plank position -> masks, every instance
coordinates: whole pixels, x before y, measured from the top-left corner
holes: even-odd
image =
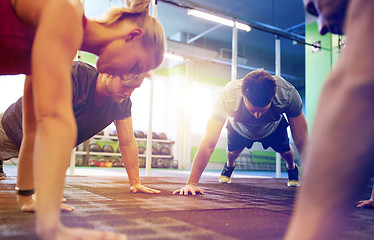
[[[73,65],[71,76],[73,89],[72,99],[73,107],[78,129],[78,136],[76,146],[87,140],[105,128],[114,121],[116,127],[121,155],[125,167],[130,181],[130,188],[132,192],[159,193],[160,191],[142,186],[139,177],[138,151],[137,144],[133,132],[131,113],[132,103],[130,99],[131,94],[136,88],[140,87],[143,81],[143,77],[136,77],[123,79],[105,74],[98,73],[96,69],[87,63],[76,61]],[[0,144],[5,147],[0,150],[0,162],[8,159],[18,157],[23,136],[22,131],[22,97],[17,102],[13,103],[4,113],[0,114]],[[35,198],[32,197],[32,191],[28,194],[18,195],[17,199],[22,211],[35,211]],[[65,211],[73,211],[72,207],[62,204],[61,208]]]
[[[302,101],[300,96],[294,87],[280,76],[273,76],[261,69],[249,73],[242,79],[229,82],[223,90],[218,100],[212,115],[208,122],[205,133],[196,153],[190,175],[185,187],[174,191],[173,194],[187,195],[190,194],[203,193],[203,190],[197,187],[200,178],[209,161],[210,157],[214,150],[220,135],[222,129],[227,119],[227,161],[219,179],[220,182],[227,183],[231,181],[231,175],[234,169],[236,159],[246,146],[249,150],[255,142],[261,142],[264,148],[272,147],[277,152],[286,160],[286,166],[288,170],[288,186],[300,186],[298,168],[294,161],[294,151],[289,142],[287,131],[287,127],[290,126],[293,138],[298,151],[302,152],[303,148],[306,143],[308,134],[306,120],[302,110]],[[284,114],[287,114],[288,122],[284,115]]]
[[[149,0],[126,0],[126,7],[113,8],[100,20],[86,19],[81,1],[77,0],[0,0],[0,74],[28,74],[24,87],[23,104],[24,130],[19,159],[16,189],[17,193],[33,192],[34,186],[38,193],[36,204],[36,234],[42,239],[101,239],[124,238],[126,236],[109,232],[65,227],[60,220],[60,203],[64,188],[65,168],[70,158],[71,150],[76,145],[77,129],[72,104],[72,87],[70,77],[72,62],[78,49],[98,55],[97,67],[99,72],[115,76],[145,73],[156,68],[161,64],[165,50],[165,37],[161,24],[154,18],[149,15]],[[38,166],[34,170],[33,165]]]

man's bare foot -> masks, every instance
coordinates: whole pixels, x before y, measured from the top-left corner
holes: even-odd
[[[30,196],[27,196],[17,195],[17,202],[19,206],[21,211],[28,212],[35,212],[36,206],[36,195],[34,194]],[[66,212],[70,212],[74,210],[74,207],[65,204],[61,204],[61,211]],[[63,197],[62,202],[64,202],[64,198]],[[65,200],[66,202],[66,199]]]
[[[111,232],[107,232],[94,230],[79,228],[70,228],[62,226],[60,226],[60,227],[53,231],[48,231],[42,232],[38,231],[39,233],[40,238],[44,240],[67,240],[65,239],[74,240],[94,240],[98,239],[103,240],[125,240],[127,239],[125,235],[117,233]]]

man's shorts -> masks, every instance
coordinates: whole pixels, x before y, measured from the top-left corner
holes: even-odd
[[[1,113],[0,116],[0,159],[1,161],[6,160],[13,158],[17,158],[19,153],[19,149],[18,148],[8,137],[4,131],[3,127],[1,123],[1,118],[2,120],[3,113]]]
[[[227,135],[228,151],[232,152],[232,151],[245,149],[245,147],[249,149],[252,147],[254,142],[260,142],[265,150],[269,147],[272,147],[274,151],[281,153],[290,151],[290,147],[288,135],[287,128],[289,124],[285,118],[286,117],[282,117],[281,121],[275,131],[266,137],[261,139],[256,140],[252,140],[244,137],[237,133],[232,127],[230,123],[227,124]]]

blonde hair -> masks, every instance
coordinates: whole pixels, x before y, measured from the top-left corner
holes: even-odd
[[[158,20],[153,17],[149,15],[149,6],[150,0],[126,0],[126,4],[125,7],[114,7],[109,10],[106,14],[95,20],[97,22],[105,26],[111,26],[116,24],[126,19],[131,21],[137,24],[141,29],[142,27],[144,33],[142,42],[143,46],[152,48],[155,57],[156,67],[160,65],[163,59],[164,53],[166,49],[166,40],[163,28],[161,24]]]

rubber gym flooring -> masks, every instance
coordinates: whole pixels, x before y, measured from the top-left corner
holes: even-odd
[[[64,196],[68,199],[66,203],[75,207],[75,211],[68,213],[62,213],[62,221],[66,226],[106,230],[124,233],[131,239],[137,240],[154,239],[162,240],[177,239],[257,239],[282,239],[289,221],[297,188],[290,188],[286,186],[286,179],[262,178],[234,178],[231,184],[222,184],[217,181],[218,176],[202,178],[200,185],[205,191],[204,195],[194,196],[182,196],[170,194],[173,190],[184,186],[187,176],[174,173],[172,177],[168,176],[141,177],[142,183],[146,186],[159,189],[163,192],[157,195],[135,194],[130,193],[128,179],[124,176],[67,176]],[[34,227],[34,214],[21,212],[17,206],[14,191],[16,177],[7,173],[7,180],[0,180],[0,239],[6,240],[31,239],[36,239]],[[338,239],[374,239],[374,209],[356,209],[351,217],[349,225]],[[363,199],[368,199],[372,190],[369,183],[363,194]]]

